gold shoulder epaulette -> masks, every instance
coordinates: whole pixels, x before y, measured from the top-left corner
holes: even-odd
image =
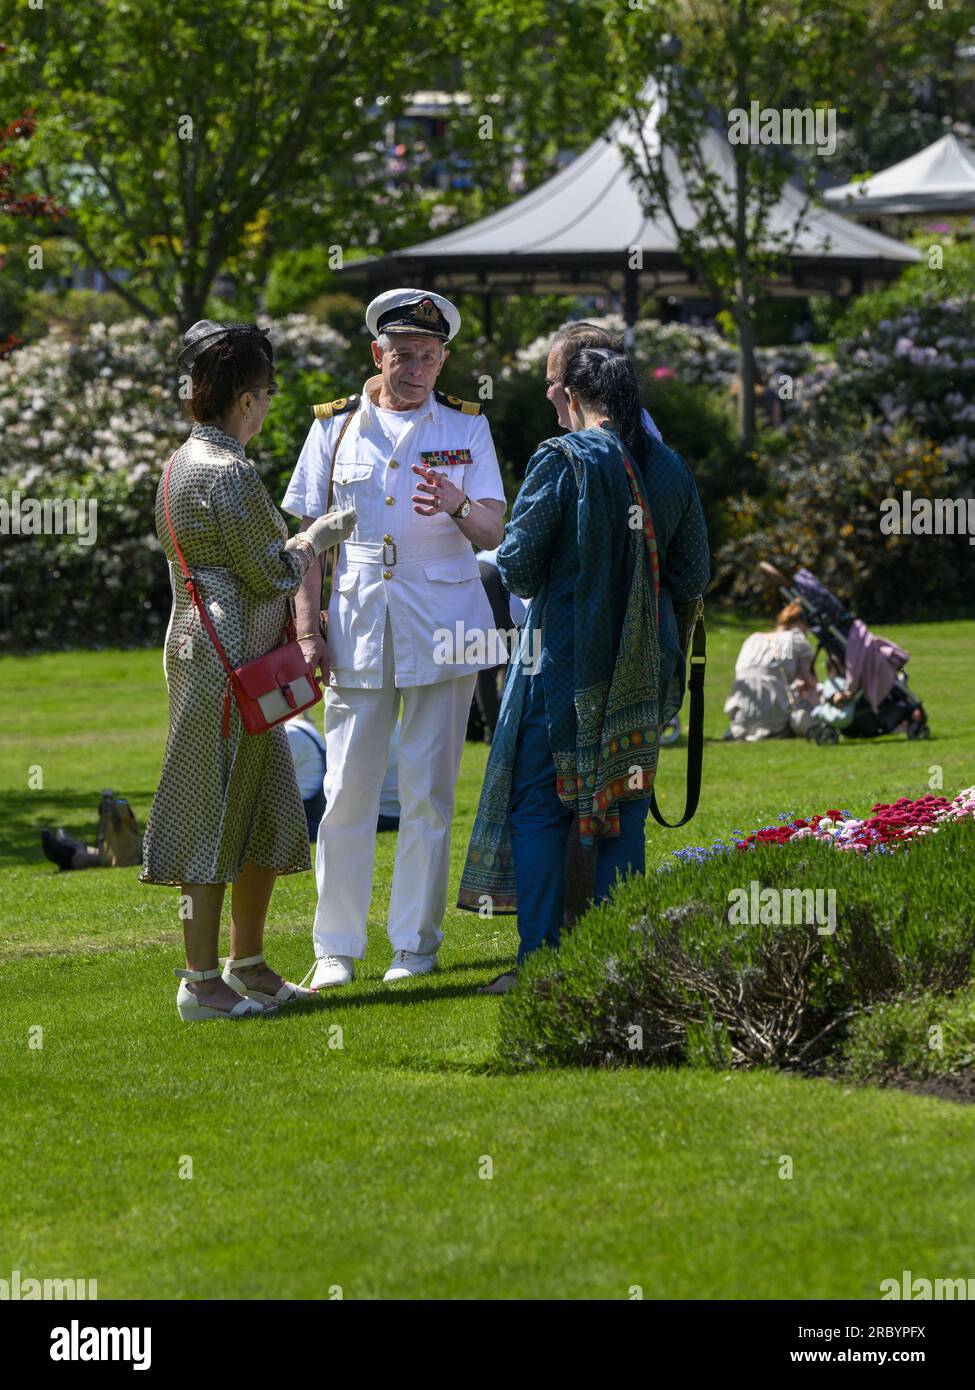
[[[321,420],[330,419],[335,415],[344,413],[354,408],[359,400],[359,394],[354,394],[349,396],[340,398],[326,403],[317,404],[312,407],[314,417]]]
[[[434,395],[438,402],[469,415],[476,415],[481,413],[481,407],[479,403],[467,401],[439,390],[435,390]]]

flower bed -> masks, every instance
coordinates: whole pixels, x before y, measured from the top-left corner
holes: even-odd
[[[793,813],[782,813],[781,825],[764,827],[740,838],[740,832],[733,832],[730,842],[715,839],[710,848],[691,847],[673,851],[676,858],[688,862],[699,862],[734,850],[747,851],[764,844],[780,845],[804,839],[815,839],[831,844],[835,849],[863,853],[889,853],[923,837],[937,833],[941,824],[975,816],[975,785],[960,792],[952,799],[929,794],[917,799],[902,797],[893,803],[875,803],[867,817],[855,817],[849,811],[833,809],[807,818],[795,817]]]

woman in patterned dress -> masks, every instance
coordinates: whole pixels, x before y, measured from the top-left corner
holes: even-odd
[[[263,932],[275,877],[310,868],[306,821],[285,733],[280,725],[260,735],[246,734],[235,702],[231,699],[229,737],[221,733],[227,676],[188,593],[166,520],[162,479],[154,507],[156,529],[169,563],[174,598],[164,653],[169,699],[169,730],[162,771],[146,828],[141,882],[179,885],[187,965],[176,1001],[180,1015],[186,1021],[269,1012],[309,993],[282,979],[263,959]],[[260,431],[276,387],[271,343],[256,325],[220,326],[204,319],[186,332],[180,365],[192,369],[191,434],[173,457],[167,497],[172,528],[232,668],[261,656],[284,641],[288,605],[309,565],[324,549],[343,540],[354,527],[355,512],[328,514],[289,540],[286,523],[245,454],[245,443]],[[232,883],[231,957],[221,975],[218,964],[220,918],[226,883]]]

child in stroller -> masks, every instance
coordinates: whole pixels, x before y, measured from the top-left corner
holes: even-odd
[[[862,697],[862,692],[854,690],[846,680],[843,664],[827,652],[827,678],[821,685],[819,702],[812,710],[813,725],[807,730],[806,736],[820,742],[834,741],[827,731],[832,730],[839,732],[849,729],[855,717],[857,706]]]

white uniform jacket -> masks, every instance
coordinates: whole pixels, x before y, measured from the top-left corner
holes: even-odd
[[[469,498],[505,500],[502,480],[488,424],[478,407],[433,391],[395,446],[375,408],[380,377],[368,379],[361,395],[318,408],[281,506],[292,515],[316,517],[326,512],[331,454],[351,408],[353,415],[339,445],[334,468],[332,508],[356,507],[358,525],[335,559],[329,614],[330,686],[382,688],[382,644],[388,607],[392,627],[397,687],[426,685],[489,668],[498,661],[489,637],[494,622],[473,548],[453,519],[443,513],[426,517],[414,511],[411,498],[420,479],[410,465],[420,462],[446,474]]]

